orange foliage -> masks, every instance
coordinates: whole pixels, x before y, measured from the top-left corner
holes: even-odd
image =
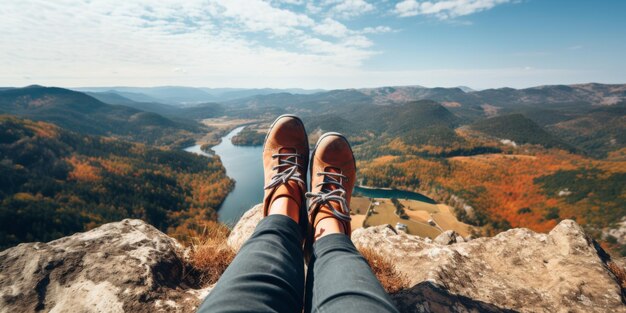
[[[413,190],[430,193],[443,189],[467,199],[472,206],[496,220],[505,219],[513,227],[526,227],[541,232],[547,232],[555,226],[558,220],[545,218],[548,210],[555,207],[559,208],[560,219],[576,217],[579,223],[585,222],[580,215],[580,208],[561,199],[548,197],[534,180],[539,177],[552,174],[560,170],[572,170],[584,167],[598,167],[615,172],[626,170],[623,162],[597,161],[556,149],[525,149],[523,154],[488,154],[444,159],[438,158],[425,159],[412,155],[391,158],[380,157],[369,162],[363,161],[358,162],[360,177],[367,177],[369,181],[391,181],[391,187]],[[409,149],[397,140],[389,144],[400,150]],[[601,210],[589,203],[579,202],[578,206],[582,204],[591,210]],[[403,175],[391,175],[395,172]]]
[[[96,158],[97,162],[107,171],[114,174],[119,175],[126,175],[132,171],[132,167],[127,160],[119,159],[112,159]]]
[[[71,172],[69,172],[68,177],[69,180],[86,181],[96,181],[101,179],[99,174],[99,170],[90,164],[89,164],[88,160],[74,156],[70,158],[66,159],[68,163],[72,165],[73,168]]]
[[[557,200],[547,198],[533,181],[537,177],[549,174],[561,169],[575,169],[566,159],[561,159],[553,155],[523,156],[516,156],[493,154],[468,157],[458,157],[450,159],[453,167],[451,178],[445,184],[455,189],[462,189],[466,186],[481,186],[485,188],[473,202],[492,216],[496,216],[506,220],[514,227],[527,227],[536,231],[547,232],[556,225],[556,220],[543,220],[543,214],[546,209],[557,204]],[[522,208],[532,208],[531,212],[523,214],[517,212]]]
[[[46,123],[42,122],[36,122],[36,126],[30,127],[30,129],[34,131],[37,135],[37,136],[45,138],[56,138],[58,135],[58,131],[57,127],[51,124]]]
[[[384,165],[397,159],[398,157],[396,156],[386,155],[384,156],[378,157],[371,161],[373,166],[379,166]]]
[[[626,161],[626,148],[622,148],[620,149],[615,151],[609,152],[607,157],[606,160],[615,161]]]

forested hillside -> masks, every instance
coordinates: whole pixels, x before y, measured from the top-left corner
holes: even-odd
[[[550,134],[534,122],[521,114],[515,114],[503,115],[481,120],[471,125],[472,129],[476,130],[488,135],[498,138],[510,140],[520,144],[528,143],[541,145],[548,148],[557,147],[570,150],[574,148]]]
[[[13,88],[0,91],[0,113],[16,115],[35,120],[50,122],[72,131],[93,135],[117,136],[126,139],[154,145],[174,147],[178,148],[193,142],[195,137],[201,136],[208,129],[197,122],[190,120],[179,121],[170,119],[156,113],[143,111],[123,105],[114,105],[106,104],[85,94],[61,88],[33,86],[22,88]]]
[[[116,221],[129,217],[140,218],[164,231],[183,239],[201,232],[207,221],[216,219],[215,210],[232,187],[232,181],[226,177],[220,159],[202,157],[181,151],[165,150],[111,138],[78,134],[47,123],[30,121],[10,116],[0,116],[0,248],[5,248],[25,241],[47,241],[79,231],[90,229],[107,222]]]

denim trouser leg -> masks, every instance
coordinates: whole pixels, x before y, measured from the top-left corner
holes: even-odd
[[[305,312],[373,313],[398,312],[390,298],[384,290],[370,268],[366,261],[355,247],[349,237],[343,234],[331,234],[318,239],[313,246],[313,256],[308,267]]]
[[[280,215],[272,215],[261,220],[250,239],[244,244],[235,258],[200,307],[198,312],[301,312],[303,305],[304,281],[304,264],[301,244],[302,240],[302,235],[298,224],[288,217]]]

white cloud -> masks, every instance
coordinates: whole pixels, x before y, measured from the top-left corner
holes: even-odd
[[[4,3],[0,9],[0,85],[12,85],[36,82],[43,84],[69,86],[100,85],[151,85],[168,84],[212,86],[216,83],[222,86],[251,85],[261,86],[275,79],[287,77],[319,77],[331,72],[338,73],[359,67],[376,52],[371,50],[373,43],[366,37],[329,17],[318,18],[268,2],[257,0],[189,0],[185,1],[167,0],[156,2],[150,0],[84,1],[80,0],[50,1],[24,0]],[[318,36],[326,36],[324,41]]]
[[[273,7],[268,2],[257,0],[225,0],[227,1],[209,2],[218,14],[214,15],[234,19],[238,26],[242,25],[249,31],[255,32],[258,31],[268,31],[275,35],[283,36],[302,27],[309,27],[315,24],[314,20],[306,15],[293,12],[289,10]]]
[[[333,56],[325,58],[325,62],[328,62],[327,65],[332,65],[341,68],[357,68],[360,64],[362,60],[370,57],[377,53],[360,48],[363,48],[371,46],[371,42],[359,36],[350,37],[337,44],[324,40],[318,38],[310,37],[302,41],[302,46],[323,56]]]
[[[395,5],[395,13],[402,17],[407,17],[419,15],[431,15],[443,20],[471,14],[490,9],[500,4],[511,2],[513,0],[438,0],[428,1],[405,0]]]
[[[304,0],[279,0],[278,3],[282,3],[294,5],[302,5],[304,2]]]
[[[328,88],[369,87],[388,85],[458,86],[471,84],[475,88],[506,86],[519,87],[556,83],[578,83],[588,81],[623,82],[623,74],[618,73],[608,78],[601,70],[591,72],[536,68],[468,69],[441,69],[419,70],[414,63],[406,62],[407,71],[371,70],[366,66],[369,60],[380,53],[369,35],[397,31],[387,26],[377,26],[379,21],[358,21],[359,28],[351,29],[348,22],[339,23],[334,16],[326,13],[339,3],[332,3],[313,14],[302,3],[298,9],[289,9],[298,4],[280,6],[277,1],[269,2],[254,0],[160,0],[66,0],[60,1],[21,0],[3,2],[0,6],[0,86],[37,84],[63,86],[100,86],[123,85],[135,86],[180,85],[214,87],[283,87]]]
[[[343,43],[347,46],[362,48],[367,48],[372,46],[373,42],[366,38],[365,36],[357,35],[358,36],[354,36],[347,38]]]
[[[357,37],[359,41],[364,42],[367,40],[368,44],[367,47],[371,46],[373,43],[363,35],[385,33],[393,32],[396,31],[387,26],[366,27],[361,30],[352,30],[348,28],[343,24],[331,18],[325,18],[322,22],[316,25],[312,28],[315,32],[320,35],[333,37],[338,38],[344,38],[350,35],[361,35],[354,38],[355,41]]]
[[[331,6],[329,13],[335,16],[341,17],[346,19],[356,17],[375,10],[375,7],[371,4],[363,0],[326,0],[322,3],[327,6]]]
[[[307,12],[311,13],[312,14],[317,14],[321,12],[322,12],[323,8],[322,7],[309,2],[309,3],[306,4],[306,8]]]
[[[387,33],[395,31],[390,27],[386,26],[377,26],[375,27],[366,27],[362,29],[361,33],[364,34],[370,34]]]
[[[326,18],[323,22],[314,26],[313,29],[315,32],[321,35],[336,37],[341,38],[347,36],[351,31],[343,24],[331,18]]]

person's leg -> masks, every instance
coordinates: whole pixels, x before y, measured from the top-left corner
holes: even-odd
[[[307,290],[305,308],[305,312],[317,312],[368,313],[398,312],[389,296],[382,287],[370,268],[366,261],[355,247],[347,235],[339,233],[331,233],[318,239],[313,246],[313,255],[309,264],[307,276]]]
[[[296,312],[302,309],[303,301],[304,277],[304,265],[302,251],[302,237],[299,225],[290,217],[279,214],[273,214],[261,220],[250,239],[243,245],[236,257],[200,307],[198,312]]]
[[[318,142],[311,158],[311,192],[306,195],[310,199],[309,220],[314,230],[307,240],[314,243],[308,248],[312,251],[307,274],[307,283],[305,299],[305,312],[340,312],[345,313],[398,312],[390,298],[372,272],[366,261],[353,244],[350,238],[350,218],[348,206],[356,175],[356,169],[353,156],[348,142],[342,135],[330,133],[321,137]]]
[[[303,236],[308,224],[304,199],[305,184],[309,153],[308,141],[302,121],[295,116],[280,116],[270,127],[264,144],[263,157],[265,184],[265,192],[263,204],[263,218],[249,240],[243,245],[238,254],[197,311],[201,312],[300,312],[303,306],[304,282],[304,265],[302,248]]]

